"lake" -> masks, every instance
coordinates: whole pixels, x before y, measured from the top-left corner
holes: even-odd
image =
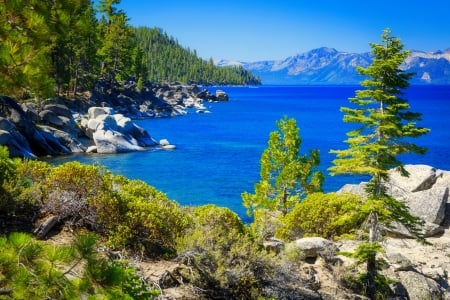
[[[248,220],[240,196],[243,191],[253,192],[253,186],[259,179],[259,162],[262,151],[266,148],[270,132],[276,129],[275,122],[285,116],[296,118],[302,141],[301,153],[305,153],[311,149],[319,149],[321,154],[321,169],[325,171],[332,163],[335,155],[329,154],[329,149],[343,149],[348,146],[343,142],[346,138],[345,133],[355,126],[343,123],[340,107],[349,105],[348,98],[353,97],[359,86],[261,86],[259,87],[219,87],[228,93],[231,101],[218,103],[205,103],[211,113],[198,114],[191,110],[186,116],[163,119],[149,119],[136,122],[145,129],[157,140],[165,138],[178,147],[173,151],[158,150],[111,155],[86,154],[57,158],[51,161],[57,164],[70,160],[77,160],[84,163],[105,165],[112,172],[136,179],[140,179],[167,194],[169,198],[177,201],[184,205],[198,205],[210,203],[228,207],[237,213],[243,220]],[[440,169],[450,170],[450,126],[448,122],[450,114],[450,86],[412,86],[407,91],[404,97],[410,101],[411,111],[423,113],[423,119],[418,125],[432,129],[428,135],[413,140],[416,144],[428,147],[428,153],[423,156],[402,156],[403,163],[427,164]],[[327,176],[324,185],[324,191],[335,191],[346,183],[359,183],[364,178],[345,176]],[[215,88],[208,88],[214,93]]]

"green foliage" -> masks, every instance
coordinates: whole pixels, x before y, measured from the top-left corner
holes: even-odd
[[[214,66],[212,60],[206,61],[198,57],[195,51],[183,48],[173,39],[162,33],[160,29],[134,28],[128,24],[129,19],[124,11],[116,8],[120,0],[102,0],[97,3],[97,10],[93,7],[93,2],[88,0],[67,0],[51,1],[29,0],[1,0],[0,5],[0,39],[0,94],[10,95],[22,100],[33,96],[40,99],[57,94],[75,95],[78,91],[91,90],[99,76],[111,83],[132,78],[137,80],[194,82],[204,84],[260,84],[260,80],[240,66],[222,68]]]
[[[51,24],[50,4],[46,1],[32,0],[17,0],[9,1],[1,0],[0,5],[0,37],[2,42],[0,44],[0,93],[19,97],[32,95],[39,96],[47,96],[52,93],[53,81],[50,75],[51,67],[50,52],[52,43],[51,38],[52,29]]]
[[[158,191],[153,187],[140,180],[129,180],[121,176],[115,176],[113,180],[116,190],[103,198],[98,198],[90,204],[96,207],[98,215],[98,222],[107,229],[109,243],[112,247],[120,249],[130,246],[136,250],[144,250],[147,255],[155,256],[163,254],[170,256],[174,254],[174,242],[176,238],[183,230],[187,223],[186,217],[177,203],[168,199],[166,195]]]
[[[189,271],[181,272],[181,277],[201,289],[206,299],[301,299],[303,290],[296,287],[303,287],[304,283],[297,269],[292,267],[298,260],[298,255],[293,255],[289,257],[265,250],[259,242],[258,237],[254,236],[248,228],[244,226],[235,213],[227,208],[218,207],[214,205],[206,205],[198,207],[190,208],[191,221],[183,236],[179,236],[177,245],[178,259],[187,266]]]
[[[145,79],[155,82],[172,81],[176,81],[203,84],[218,84],[253,85],[261,83],[260,80],[241,66],[225,67],[219,67],[215,66],[212,60],[206,61],[198,57],[196,51],[192,51],[188,48],[183,48],[174,38],[170,37],[159,28],[138,27],[134,29],[136,43],[144,52],[143,60],[148,68],[148,74]]]
[[[349,99],[353,106],[340,109],[345,113],[344,121],[358,124],[357,128],[347,133],[348,149],[330,151],[338,156],[330,169],[331,175],[342,174],[364,174],[372,177],[367,187],[367,201],[363,207],[368,213],[368,235],[370,244],[376,242],[379,238],[379,222],[389,225],[393,220],[405,225],[418,239],[423,239],[418,228],[421,224],[420,219],[411,215],[406,206],[385,193],[389,169],[394,168],[400,171],[402,175],[409,176],[397,156],[407,153],[425,154],[426,149],[411,143],[411,139],[426,134],[430,129],[415,126],[416,122],[421,120],[421,114],[409,111],[410,107],[408,101],[402,97],[403,90],[409,86],[409,80],[413,74],[403,72],[400,67],[408,55],[409,51],[403,51],[403,45],[399,38],[391,37],[389,29],[383,31],[381,44],[371,43],[372,53],[375,57],[371,65],[366,68],[358,67],[358,72],[369,77],[360,83],[366,89],[356,91],[356,96]],[[371,247],[362,253],[369,253],[365,258],[367,265],[367,294],[369,298],[375,299],[377,290],[376,281],[377,276],[376,263],[376,256],[379,249]]]
[[[9,152],[7,147],[2,145],[0,145],[0,185],[2,185],[12,177],[13,177],[16,170],[16,165],[13,160],[9,157]]]
[[[249,215],[254,214],[257,209],[267,209],[271,211],[281,211],[284,215],[289,211],[308,193],[321,191],[323,179],[323,174],[316,169],[320,163],[319,150],[310,151],[309,155],[299,155],[302,140],[299,135],[299,128],[297,127],[295,119],[289,119],[286,117],[277,122],[278,130],[271,132],[267,147],[262,154],[261,159],[260,182],[255,184],[255,193],[253,194],[246,192],[242,193],[243,204],[248,210]]]
[[[425,153],[426,149],[412,144],[408,138],[418,137],[430,131],[426,128],[416,127],[416,122],[421,120],[421,114],[408,111],[410,107],[407,100],[402,98],[402,90],[409,86],[408,81],[412,75],[401,70],[400,66],[406,58],[409,52],[403,50],[403,46],[398,38],[390,37],[390,30],[384,30],[382,37],[382,44],[370,44],[372,48],[372,53],[375,57],[373,64],[366,68],[358,67],[360,74],[369,76],[369,79],[365,80],[360,84],[366,89],[356,91],[356,97],[348,99],[356,106],[352,107],[344,107],[340,109],[345,113],[344,122],[358,123],[358,127],[347,134],[348,138],[346,141],[349,145],[349,149],[332,151],[338,157],[333,161],[334,165],[330,168],[331,174],[367,174],[372,176],[375,184],[370,186],[370,193],[378,196],[382,191],[382,179],[386,179],[388,170],[392,168],[399,168],[403,174],[407,175],[397,156],[406,153]]]
[[[149,299],[158,295],[157,291],[148,288],[148,284],[142,281],[134,268],[130,267],[125,261],[110,261],[100,256],[95,250],[96,238],[93,234],[78,236],[71,246],[56,246],[37,241],[27,234],[21,233],[14,233],[7,237],[0,237],[0,245],[2,250],[0,254],[0,285],[3,291],[9,291],[6,296],[0,296],[1,299],[78,299],[90,296],[96,299]],[[72,272],[75,268],[83,268],[81,273]],[[71,279],[66,275],[71,274]]]
[[[326,194],[320,193],[315,193],[309,195],[300,203],[295,206],[292,211],[281,217],[281,225],[277,232],[277,237],[288,240],[294,240],[306,236],[320,236],[331,240],[336,239],[344,235],[347,238],[354,236],[355,232],[362,224],[367,217],[367,212],[363,210],[363,205],[361,196],[350,194],[342,194],[330,193]]]
[[[66,0],[53,2],[53,9],[54,21],[57,25],[54,45],[52,49],[52,60],[54,68],[54,77],[56,84],[56,90],[58,94],[65,93],[75,93],[79,90],[91,89],[95,80],[98,77],[99,67],[98,59],[96,55],[96,51],[100,44],[99,33],[95,30],[98,24],[91,1],[87,0]]]
[[[192,209],[193,220],[185,235],[179,238],[177,248],[179,255],[187,265],[195,271],[189,275],[189,280],[204,290],[208,297],[222,296],[226,298],[249,299],[256,299],[260,294],[263,284],[271,275],[273,261],[271,255],[261,251],[235,214],[227,208],[222,208],[211,205],[207,205]]]
[[[56,215],[61,220],[76,226],[87,226],[97,230],[101,230],[97,222],[97,207],[88,204],[98,198],[102,198],[112,190],[112,186],[109,174],[103,167],[82,164],[78,162],[69,162],[51,169],[45,180],[44,192],[45,192],[43,204],[41,209],[45,213]]]
[[[345,278],[343,284],[357,292],[364,295],[369,295],[367,288],[373,280],[376,287],[376,292],[373,299],[386,299],[392,292],[389,286],[393,281],[378,272],[373,274],[374,278],[370,279],[370,274],[371,270],[366,270],[368,271],[358,274],[354,274]],[[383,253],[385,252],[382,246],[377,242],[363,242],[356,248],[354,252],[340,252],[341,255],[357,259],[356,265],[364,264],[372,260],[376,270],[379,271],[388,264],[383,258],[376,258],[373,253]]]

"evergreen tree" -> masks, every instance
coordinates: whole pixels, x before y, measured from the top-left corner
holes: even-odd
[[[53,2],[52,14],[54,19],[55,29],[55,44],[52,50],[52,59],[55,79],[58,94],[63,93],[76,93],[79,88],[86,89],[91,89],[98,73],[96,51],[99,46],[99,41],[96,27],[97,22],[92,4],[89,0],[66,0]]]
[[[52,94],[54,85],[51,75],[51,62],[49,54],[51,49],[52,43],[51,19],[50,8],[48,1],[30,0],[0,0],[0,7],[0,93],[8,95],[13,95],[20,98],[32,96],[48,96]]]
[[[132,66],[131,59],[133,56],[133,51],[134,47],[132,29],[128,24],[128,18],[123,10],[118,10],[114,5],[120,4],[120,0],[100,0],[98,7],[98,11],[101,15],[99,23],[99,31],[102,42],[101,46],[98,50],[98,54],[101,63],[100,68],[100,73],[104,78],[112,83],[116,80],[123,80],[130,76]]]
[[[284,215],[296,205],[307,193],[320,191],[322,187],[323,177],[322,172],[315,170],[320,163],[319,150],[314,150],[310,151],[309,155],[300,155],[301,140],[295,119],[289,119],[285,117],[277,122],[278,130],[271,132],[269,137],[268,146],[264,151],[261,157],[260,181],[255,184],[255,193],[251,194],[247,192],[243,192],[242,197],[244,205],[252,215],[259,209],[267,209],[271,211],[281,211]]]
[[[365,208],[369,213],[369,241],[357,250],[367,263],[367,295],[374,300],[376,293],[375,281],[377,276],[376,267],[376,254],[380,247],[378,243],[379,222],[386,224],[396,221],[406,226],[416,237],[421,238],[418,228],[420,220],[409,213],[406,205],[387,195],[386,188],[389,169],[395,168],[405,176],[409,175],[397,156],[407,153],[425,154],[426,149],[413,144],[409,138],[414,138],[426,134],[430,129],[417,127],[416,122],[420,120],[422,114],[410,112],[410,107],[408,101],[402,97],[404,88],[406,89],[413,74],[402,71],[399,67],[410,53],[403,50],[403,45],[399,38],[389,36],[391,31],[387,29],[383,31],[381,44],[370,43],[374,57],[373,63],[368,68],[358,67],[359,73],[369,78],[360,83],[365,89],[356,91],[355,97],[349,99],[353,106],[340,108],[344,115],[344,121],[359,124],[357,128],[347,133],[348,149],[330,151],[338,156],[330,169],[331,175],[344,174],[368,174],[371,178],[367,188],[367,199],[365,203]]]

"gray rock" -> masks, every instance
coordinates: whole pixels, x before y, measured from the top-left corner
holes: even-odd
[[[399,196],[396,198],[404,201],[409,208],[409,211],[414,215],[418,216],[424,220],[431,223],[439,225],[444,221],[445,215],[445,209],[448,197],[449,188],[438,187],[431,189],[427,190],[413,193],[409,193],[406,198],[403,199]],[[393,193],[390,193],[395,197],[397,196]]]
[[[86,149],[86,153],[97,153],[97,146],[90,146]]]
[[[144,148],[138,145],[138,143],[135,139],[128,137],[121,133],[116,131],[106,130],[97,130],[93,135],[94,142],[97,147],[97,153],[117,153],[137,151],[144,150]]]
[[[276,253],[280,253],[283,248],[284,248],[285,244],[284,242],[278,239],[274,238],[270,238],[270,239],[264,241],[263,243],[263,247],[267,250],[272,251]]]
[[[218,101],[228,101],[229,99],[228,95],[224,91],[220,90],[216,90],[216,97]]]
[[[63,116],[67,118],[72,119],[73,118],[72,113],[68,107],[62,104],[49,104],[44,107],[44,110],[48,110],[53,112],[54,113],[59,116]]]
[[[64,123],[59,117],[57,114],[49,110],[44,110],[39,113],[39,115],[42,120],[52,125],[57,125],[55,126],[61,127],[65,124]]]
[[[87,147],[80,141],[78,139],[67,132],[60,130],[54,128],[49,126],[40,126],[40,129],[51,134],[57,138],[61,144],[68,148],[72,153],[82,153],[86,151]]]
[[[398,170],[394,169],[389,170],[389,184],[393,187],[399,187],[406,191],[411,192],[415,192],[427,190],[431,188],[437,182],[437,178],[441,176],[441,172],[430,166],[426,165],[413,165],[409,164],[404,166],[405,170],[409,173],[409,176],[403,176]]]
[[[365,188],[366,190],[367,184],[367,182],[362,182],[359,184],[345,184],[341,189],[336,192],[339,193],[350,193],[360,195],[365,195],[366,193]]]
[[[302,238],[297,240],[293,242],[297,248],[301,250],[304,254],[306,258],[315,258],[320,255],[324,255],[331,256],[335,255],[338,248],[334,243],[326,239],[319,237],[308,237],[306,238]]]
[[[401,284],[404,286],[408,293],[409,299],[431,299],[429,300],[438,299],[442,299],[443,293],[440,288],[436,281],[428,278],[417,272],[411,271],[399,271],[398,274]]]
[[[392,236],[396,237],[405,238],[414,238],[414,237],[407,228],[403,225],[395,222],[396,223],[390,224],[390,227],[384,227],[383,229]],[[425,238],[430,237],[432,237],[442,233],[445,230],[442,226],[428,222],[425,222],[422,226],[419,231]]]
[[[37,157],[32,153],[28,143],[26,139],[17,131],[12,133],[8,131],[2,130],[0,128],[0,145],[4,145],[8,148],[10,156],[13,157],[21,157],[33,159]]]
[[[425,223],[422,229],[423,234],[428,237],[441,233],[443,229],[440,225],[444,223],[446,216],[446,205],[449,199],[450,179],[450,172],[440,170],[424,165],[405,165],[405,169],[409,172],[409,177],[404,177],[396,170],[389,170],[389,179],[387,182],[387,193],[408,206],[410,213],[422,219]],[[366,195],[364,190],[367,183],[361,183],[357,185],[346,184],[337,193],[348,192],[362,195]],[[411,237],[411,235],[405,227],[399,224],[393,224],[393,228],[387,229],[390,232],[396,235]]]
[[[98,117],[100,115],[109,115],[114,114],[114,110],[112,108],[108,107],[91,107],[88,109],[88,113],[89,119],[94,119]]]
[[[385,256],[387,256],[387,260],[391,266],[392,267],[394,268],[394,271],[407,271],[412,270],[413,266],[411,261],[400,253],[389,253]]]

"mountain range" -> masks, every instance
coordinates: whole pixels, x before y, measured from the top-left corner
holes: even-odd
[[[225,60],[216,61],[216,65],[221,66],[240,65],[245,69],[260,77],[263,84],[277,85],[282,84],[294,85],[298,84],[307,85],[333,84],[338,85],[346,85],[359,84],[364,78],[356,71],[356,66],[366,67],[370,65],[373,57],[371,53],[355,53],[341,52],[333,48],[323,47],[288,57],[282,60],[273,60],[250,62],[244,62]],[[411,51],[408,57],[401,66],[402,70],[415,73],[414,77],[410,80],[410,84],[424,84],[445,85],[450,84],[450,48],[444,51],[427,52],[421,51]]]

